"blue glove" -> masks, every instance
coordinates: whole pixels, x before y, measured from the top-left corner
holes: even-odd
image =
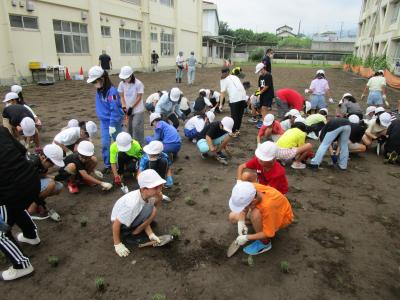
[[[333,164],[337,164],[338,159],[336,154],[332,155],[331,156],[331,160]]]
[[[167,176],[166,181],[166,185],[165,183],[166,187],[171,187],[173,184],[173,180],[172,176]]]

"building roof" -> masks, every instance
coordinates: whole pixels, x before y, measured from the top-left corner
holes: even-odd
[[[283,25],[283,26],[277,28],[276,31],[281,30],[279,29],[288,28],[291,32],[293,29],[293,28],[287,25]]]

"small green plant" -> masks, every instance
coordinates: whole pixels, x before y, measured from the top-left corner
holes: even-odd
[[[285,273],[289,273],[289,263],[286,261],[281,261],[280,265],[281,269],[282,272]]]
[[[95,284],[97,291],[102,292],[105,290],[105,281],[103,277],[96,277],[95,280]]]
[[[249,60],[252,61],[258,61],[258,62],[262,60],[264,56],[264,52],[265,52],[264,48],[259,47],[252,51],[249,57]]]
[[[80,221],[80,226],[82,227],[86,227],[87,226],[88,218],[84,216],[83,216]]]
[[[208,193],[209,191],[209,190],[208,186],[203,186],[202,191],[204,193]]]
[[[247,264],[249,267],[253,267],[254,265],[254,260],[252,255],[249,255],[247,258]]]
[[[180,227],[178,227],[174,225],[171,229],[170,231],[170,235],[172,235],[175,239],[179,239],[180,235],[181,237],[181,232],[179,228]]]
[[[54,268],[58,266],[59,262],[59,258],[56,256],[49,256],[48,259],[48,261],[51,266],[52,267]]]
[[[160,293],[157,293],[153,295],[152,299],[155,300],[165,300],[166,298],[166,296],[165,295]]]
[[[185,199],[185,203],[190,206],[193,206],[197,203],[190,197],[186,197]]]

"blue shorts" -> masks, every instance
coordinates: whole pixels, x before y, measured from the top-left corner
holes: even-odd
[[[48,186],[51,181],[53,181],[52,179],[48,178],[42,178],[41,180],[40,178],[41,187],[40,192],[42,192],[47,189]],[[58,192],[63,188],[63,184],[61,182],[55,181],[55,188],[56,192]]]
[[[382,91],[373,90],[371,91],[370,91],[368,96],[367,103],[370,106],[379,106],[383,105]]]
[[[311,109],[317,109],[327,108],[327,106],[325,100],[325,96],[323,95],[314,95],[314,93],[311,97]]]
[[[197,146],[200,152],[202,153],[206,153],[210,150],[206,139],[202,139],[197,142]],[[228,134],[224,134],[224,135],[220,137],[213,140],[212,139],[213,145],[217,145],[216,146],[221,144],[227,135]]]

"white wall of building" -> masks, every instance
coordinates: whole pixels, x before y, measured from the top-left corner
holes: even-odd
[[[204,10],[203,13],[203,35],[206,36],[218,36],[219,32],[219,28],[217,16],[215,10]]]

